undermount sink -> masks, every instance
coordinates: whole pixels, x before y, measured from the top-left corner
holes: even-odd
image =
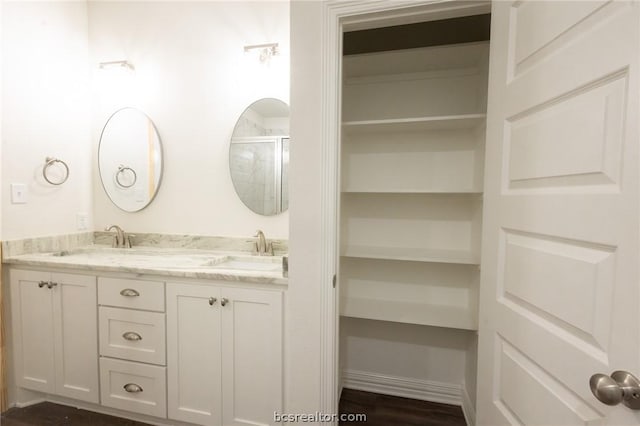
[[[174,252],[161,250],[127,249],[100,247],[92,247],[70,250],[63,250],[48,254],[53,257],[74,259],[80,262],[94,262],[102,264],[127,266],[130,262],[136,266],[150,266],[173,270],[196,269],[203,269],[266,272],[282,272],[282,257],[276,256],[234,255],[186,252],[182,251]]]
[[[210,265],[213,268],[228,269],[250,271],[273,272],[282,271],[282,257],[266,256],[226,256]]]

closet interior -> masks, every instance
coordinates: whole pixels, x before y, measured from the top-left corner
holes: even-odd
[[[475,15],[434,21],[348,32],[344,34],[341,150],[340,255],[339,259],[341,380],[344,387],[465,405],[475,405],[476,345],[481,248],[485,130],[489,49],[490,15]]]

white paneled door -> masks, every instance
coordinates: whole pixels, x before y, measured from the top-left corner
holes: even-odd
[[[477,399],[478,425],[522,424],[527,425],[640,425],[640,413],[622,405],[608,406],[598,401],[590,392],[589,379],[595,373],[611,374],[615,370],[626,370],[640,377],[639,253],[638,116],[638,55],[640,51],[639,2],[535,1],[493,2],[488,117],[483,248],[480,312],[479,380]]]

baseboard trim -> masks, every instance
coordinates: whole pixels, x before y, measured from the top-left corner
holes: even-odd
[[[344,370],[342,375],[343,385],[344,388],[359,390],[427,401],[441,403],[456,405],[462,405],[462,386],[455,384],[401,377],[353,370]]]
[[[37,398],[35,399],[23,402],[15,402],[10,406],[17,408],[23,408],[27,407],[44,402],[48,399],[45,398]]]
[[[476,415],[475,408],[467,391],[466,385],[465,387],[464,384],[461,390],[462,392],[462,406],[461,404],[462,409],[466,422],[468,426],[475,426],[476,422]]]

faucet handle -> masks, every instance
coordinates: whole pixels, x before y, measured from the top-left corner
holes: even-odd
[[[124,238],[123,247],[126,248],[132,248],[133,245],[131,239],[137,236],[133,234],[128,234],[124,233]]]

